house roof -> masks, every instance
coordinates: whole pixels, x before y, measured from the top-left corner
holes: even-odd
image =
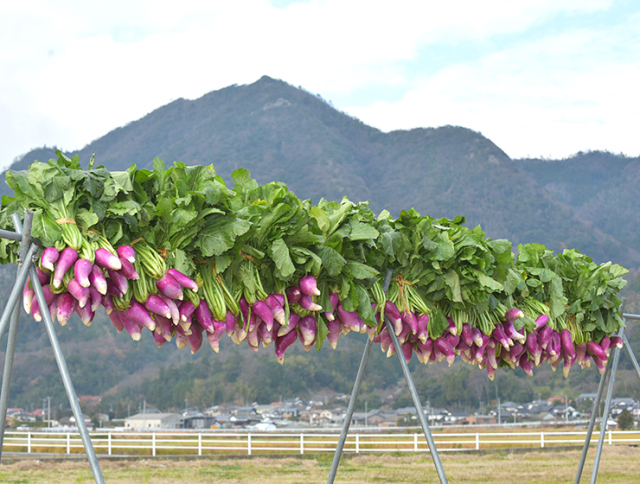
[[[181,418],[181,415],[174,413],[141,413],[125,418],[125,420],[152,420],[163,419],[171,417]]]

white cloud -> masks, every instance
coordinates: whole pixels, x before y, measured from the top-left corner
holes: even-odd
[[[500,64],[517,58],[517,50],[467,65],[452,66],[427,79],[416,78],[413,67],[425,45],[454,44],[465,40],[486,40],[498,34],[520,33],[559,14],[570,15],[607,9],[611,0],[509,0],[431,2],[407,1],[388,2],[356,0],[308,1],[277,9],[264,0],[247,0],[243,2],[183,0],[178,5],[170,0],[90,2],[74,0],[40,1],[3,3],[0,7],[0,166],[34,146],[57,144],[67,149],[78,148],[114,128],[137,118],[177,97],[194,98],[231,84],[252,82],[266,74],[322,94],[326,98],[348,96],[373,85],[412,89],[398,105],[375,104],[351,112],[374,124],[390,128],[415,123],[428,126],[446,118],[448,123],[464,125],[467,120],[487,134],[501,125],[490,115],[482,125],[480,113],[488,107],[472,93],[479,92],[495,99],[504,89],[489,87],[506,75],[523,80],[522,90],[535,89],[526,76]],[[461,81],[457,75],[484,73],[478,87]],[[434,117],[421,117],[418,109],[411,109],[412,101],[429,108]],[[502,102],[490,109],[501,115],[510,112]],[[385,126],[384,115],[392,115],[396,125]],[[544,90],[550,87],[541,81],[538,88]],[[481,66],[496,70],[493,76]],[[553,102],[556,90],[546,97]],[[524,109],[532,109],[523,99]]]
[[[348,112],[383,130],[406,129],[423,126],[459,125],[480,131],[513,157],[536,156],[567,156],[581,150],[602,149],[637,156],[640,152],[640,140],[634,133],[640,116],[640,97],[636,95],[640,80],[640,24],[636,17],[624,27],[603,31],[579,30],[515,46],[481,59],[450,66],[425,79],[421,79],[396,103],[378,102],[366,107],[347,108]]]

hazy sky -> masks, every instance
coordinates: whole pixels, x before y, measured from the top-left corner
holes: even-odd
[[[178,97],[193,99],[231,84],[248,84],[267,74],[320,95],[340,109],[383,131],[450,124],[464,126],[483,133],[513,157],[535,156],[564,157],[581,150],[602,149],[634,156],[640,155],[640,2],[633,0],[425,0],[411,1],[339,0],[315,1],[258,0],[104,1],[75,0],[37,1],[0,1],[0,167],[32,148],[45,145],[74,150]]]

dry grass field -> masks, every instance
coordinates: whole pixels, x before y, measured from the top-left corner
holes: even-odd
[[[154,483],[162,484],[175,483],[216,483],[305,484],[326,482],[332,455],[324,454],[319,456],[299,458],[292,457],[274,458],[263,457],[182,461],[146,459],[131,461],[100,460],[106,483],[131,484]],[[442,459],[449,482],[455,484],[488,483],[547,484],[573,482],[580,455],[578,451],[549,451],[524,453],[494,452],[483,454],[443,454]],[[382,454],[343,458],[335,484],[390,483],[434,483],[438,481],[434,467],[428,455],[401,455]],[[64,461],[60,462],[28,460],[0,466],[0,482],[9,484],[74,483],[92,483],[93,477],[86,461]],[[613,446],[605,447],[599,473],[598,483],[619,484],[640,483],[640,447]],[[591,449],[581,482],[589,482],[594,453]]]

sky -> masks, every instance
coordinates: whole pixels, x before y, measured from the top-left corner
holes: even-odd
[[[318,94],[339,109],[383,131],[452,125],[468,127],[489,138],[513,158],[532,157],[564,158],[579,151],[604,150],[636,157],[640,153],[640,3],[634,0],[430,0],[382,2],[374,0],[202,0],[16,1],[0,0],[0,168],[31,149],[47,145],[73,151],[177,98],[193,99],[232,84],[250,84],[265,74]]]

